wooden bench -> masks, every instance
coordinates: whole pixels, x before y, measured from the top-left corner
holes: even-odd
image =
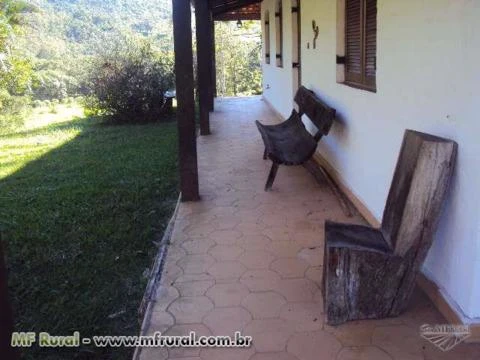
[[[279,165],[302,165],[312,157],[316,150],[318,142],[323,136],[328,134],[335,118],[336,110],[331,108],[324,103],[311,91],[302,86],[298,91],[294,99],[299,108],[299,112],[293,110],[291,115],[287,120],[280,124],[274,125],[263,125],[257,119],[256,123],[261,135],[265,146],[264,159],[270,158],[273,162],[265,187],[266,192],[272,187]],[[301,119],[302,115],[307,115],[317,128],[317,133],[313,136],[307,131]]]
[[[403,142],[383,216],[381,228],[377,229],[366,226],[329,222],[325,224],[324,283],[325,310],[328,324],[335,325],[351,320],[383,318],[397,316],[406,309],[415,286],[416,276],[431,246],[453,171],[457,149],[457,144],[453,141],[414,131],[407,129]]]

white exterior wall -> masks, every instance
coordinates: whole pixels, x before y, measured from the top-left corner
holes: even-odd
[[[480,98],[478,91],[480,80],[480,0],[378,0],[377,65],[377,92],[373,93],[349,87],[336,82],[337,14],[337,0],[301,0],[302,33],[301,54],[302,84],[313,90],[328,103],[337,109],[338,119],[329,136],[322,140],[318,150],[342,176],[347,185],[380,221],[404,132],[408,128],[426,132],[456,140],[459,145],[456,172],[437,234],[424,266],[424,273],[437,284],[454,306],[470,319],[480,318],[480,117]],[[284,16],[284,69],[275,67],[275,43],[274,0],[263,0],[262,12],[269,7],[271,16],[270,26],[272,63],[264,66],[264,96],[283,117],[290,113],[292,106],[291,31],[291,0],[283,0]],[[313,38],[312,19],[320,28],[316,50],[312,46]]]
[[[284,16],[283,27],[284,31],[283,36],[283,68],[276,67],[276,55],[277,51],[276,46],[275,11],[275,5],[277,0],[270,0],[262,2],[262,28],[264,27],[265,21],[265,10],[269,8],[270,38],[270,64],[265,64],[265,50],[262,55],[263,63],[263,79],[264,95],[275,109],[280,112],[283,116],[287,117],[292,111],[293,95],[288,98],[287,103],[284,102],[287,99],[286,94],[292,94],[292,73],[291,69],[292,59],[291,47],[292,41],[291,30],[291,12],[287,10],[291,7],[290,0],[283,2],[283,10]]]

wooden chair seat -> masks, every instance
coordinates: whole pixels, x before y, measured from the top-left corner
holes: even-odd
[[[311,91],[302,86],[297,92],[295,100],[299,108],[299,112],[293,110],[291,116],[285,121],[280,124],[272,125],[264,125],[257,120],[256,124],[262,137],[265,146],[264,159],[269,158],[272,162],[272,167],[265,186],[266,191],[272,187],[279,165],[301,165],[308,161],[313,155],[322,136],[327,135],[333,123],[335,117],[336,111],[325,104]],[[306,115],[319,130],[313,136],[305,127],[302,121],[302,115]]]
[[[328,248],[348,248],[358,250],[363,250],[381,253],[387,255],[392,253],[392,251],[388,244],[385,240],[380,230],[367,226],[348,224],[337,223],[326,220],[325,227],[326,238],[330,239],[327,243]]]
[[[287,165],[301,165],[313,155],[317,147],[317,143],[313,137],[306,129],[298,113],[294,110],[289,119],[278,125],[263,125],[258,121],[255,122],[261,134],[265,144],[267,155],[270,159],[278,164]]]

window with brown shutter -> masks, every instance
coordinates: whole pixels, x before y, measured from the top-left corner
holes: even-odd
[[[346,0],[345,7],[345,83],[354,86],[373,91],[376,91],[376,65],[377,67],[376,54],[377,22],[377,0]]]
[[[276,42],[276,65],[279,67],[283,67],[283,20],[282,5],[282,1],[278,0],[276,4],[275,15],[275,20]]]
[[[265,21],[264,26],[265,24],[264,33],[264,44],[265,58],[265,62],[266,64],[270,64],[270,15],[269,11],[265,11]]]

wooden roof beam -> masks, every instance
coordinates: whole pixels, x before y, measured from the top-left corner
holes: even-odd
[[[259,3],[263,0],[210,0],[210,8],[215,16],[216,15],[224,13],[242,8],[254,4]]]

